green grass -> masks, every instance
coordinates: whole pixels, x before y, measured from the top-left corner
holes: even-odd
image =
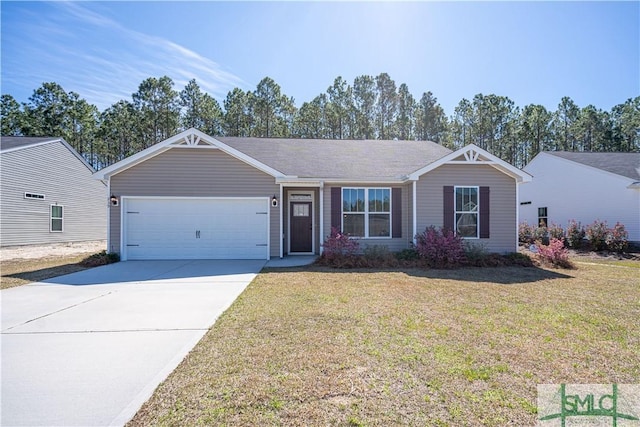
[[[465,269],[448,271],[340,271],[317,268],[263,271],[139,411],[129,425],[279,425],[286,426],[329,425],[350,426],[426,425],[453,426],[476,425],[535,425],[537,383],[637,383],[640,378],[640,286],[637,269],[588,264],[571,271],[530,268]]]

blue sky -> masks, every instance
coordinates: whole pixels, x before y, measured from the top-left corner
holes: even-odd
[[[351,83],[357,75],[388,73],[398,84],[406,83],[414,97],[431,90],[449,116],[462,98],[471,99],[476,93],[506,95],[520,107],[533,103],[555,110],[562,96],[569,96],[581,107],[591,104],[606,110],[640,94],[640,2],[350,2],[33,2],[1,1],[1,91],[24,103],[43,82],[56,81],[67,91],[75,91],[102,110],[121,99],[129,100],[144,78],[169,75],[180,91],[188,80],[194,77],[202,88],[221,102],[234,86],[251,91],[265,75],[275,79],[286,95],[294,97],[298,106],[326,90],[338,75]]]

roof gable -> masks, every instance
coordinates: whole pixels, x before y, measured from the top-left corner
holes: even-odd
[[[637,181],[640,181],[640,153],[613,153],[591,152],[553,152],[547,151],[543,153],[557,157],[587,166],[617,175]]]
[[[111,176],[175,147],[182,147],[202,149],[219,149],[232,156],[251,165],[264,172],[275,177],[279,177],[284,175],[279,171],[253,158],[196,129],[191,128],[174,136],[154,145],[95,173],[94,177],[98,179],[106,179]]]
[[[52,137],[14,137],[4,136],[0,138],[0,153],[5,154],[39,146],[47,144],[57,143],[61,144],[86,167],[94,174],[95,170],[73,147],[62,138]]]
[[[413,180],[417,180],[423,175],[443,165],[450,164],[488,165],[512,177],[518,182],[531,182],[532,176],[473,144],[470,144],[448,155],[443,157],[437,161],[418,170],[411,174],[409,178]]]
[[[11,136],[2,136],[0,139],[0,152],[4,153],[23,149],[38,145],[46,144],[60,141],[62,138],[50,137],[33,137]]]

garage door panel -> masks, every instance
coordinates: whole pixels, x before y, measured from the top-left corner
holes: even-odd
[[[266,259],[268,255],[268,199],[126,199],[126,224],[125,239],[127,259]]]

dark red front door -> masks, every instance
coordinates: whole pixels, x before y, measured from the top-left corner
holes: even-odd
[[[292,252],[312,252],[312,202],[292,202],[290,206],[290,219],[291,223],[290,250]]]

